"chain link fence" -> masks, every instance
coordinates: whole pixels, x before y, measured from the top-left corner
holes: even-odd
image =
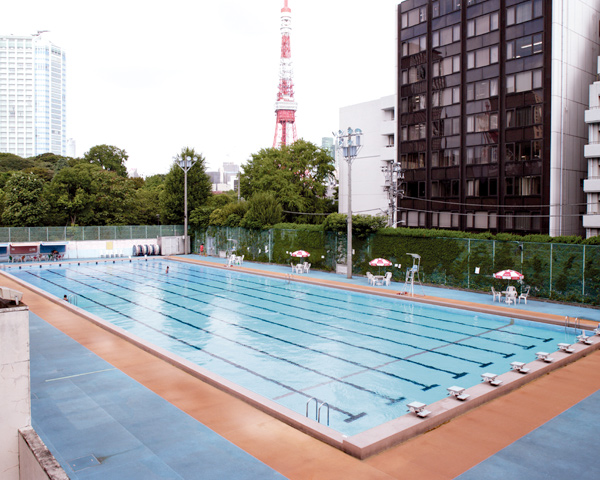
[[[531,297],[600,305],[600,246],[550,243],[538,243],[477,239],[416,237],[379,233],[365,239],[353,238],[354,259],[353,272],[357,275],[363,275],[372,268],[368,262],[377,257],[386,258],[399,267],[390,267],[395,281],[404,282],[407,268],[412,266],[412,258],[407,254],[414,253],[421,256],[420,273],[424,283],[478,291],[491,292],[491,287],[504,290],[508,282],[492,278],[495,272],[505,269],[513,269],[525,274],[521,287],[531,286]],[[195,252],[199,251],[199,244],[204,243],[208,255],[227,255],[233,251],[249,260],[268,263],[289,264],[291,260],[290,253],[300,249],[309,251],[312,268],[335,271],[337,264],[344,264],[346,257],[346,235],[342,233],[300,230],[248,230],[241,228],[211,227],[195,232]]]
[[[142,239],[147,239],[165,236],[182,236],[184,229],[182,225],[154,225],[149,226],[99,226],[77,227],[0,227],[0,242],[5,243],[32,242],[84,241],[103,240]]]

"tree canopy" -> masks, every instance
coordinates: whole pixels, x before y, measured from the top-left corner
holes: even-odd
[[[251,199],[256,193],[272,192],[274,196],[282,206],[284,221],[300,223],[320,223],[323,217],[317,216],[300,216],[289,212],[308,213],[330,213],[334,211],[333,202],[326,196],[328,187],[333,177],[334,168],[334,161],[328,152],[309,142],[299,140],[293,144],[277,149],[273,148],[263,149],[253,155],[246,165],[242,166],[243,173],[241,177],[241,193],[244,198]]]
[[[210,179],[206,173],[206,165],[204,157],[188,147],[187,147],[174,157],[169,173],[165,176],[164,188],[160,196],[162,208],[161,216],[164,223],[183,223],[184,217],[184,172],[177,163],[183,158],[190,157],[196,160],[195,164],[191,167],[187,173],[188,207],[188,214],[197,208],[205,204],[212,195],[212,185]]]
[[[83,159],[89,163],[98,165],[105,170],[111,171],[123,177],[127,177],[127,171],[125,163],[128,159],[126,151],[117,147],[103,144],[103,145],[94,146],[89,151],[85,153]]]

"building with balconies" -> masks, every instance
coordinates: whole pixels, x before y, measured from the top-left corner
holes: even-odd
[[[587,160],[588,168],[588,175],[583,184],[583,189],[587,197],[587,208],[586,213],[583,217],[583,226],[586,231],[586,237],[589,238],[600,234],[600,56],[598,59],[598,76],[597,81],[590,85],[589,92],[589,109],[585,111],[585,121],[588,126],[588,130],[589,140],[584,149],[584,155]]]
[[[339,127],[342,132],[350,128],[360,128],[363,134],[361,139],[362,147],[352,165],[351,185],[353,214],[374,215],[387,215],[389,225],[394,224],[398,182],[398,171],[396,161],[395,134],[396,130],[396,98],[394,94],[380,99],[340,108]],[[344,214],[348,213],[348,165],[340,152],[336,152],[336,163],[338,171],[339,191],[338,212]]]

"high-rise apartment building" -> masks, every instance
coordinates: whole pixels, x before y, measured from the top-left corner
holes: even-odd
[[[12,153],[24,157],[29,157],[49,152],[67,156],[66,120],[66,63],[65,52],[44,38],[43,31],[29,36],[0,36],[0,152]]]
[[[399,45],[398,154],[405,176],[401,189],[406,193],[398,203],[398,216],[409,226],[498,232],[543,233],[554,235],[582,234],[581,215],[586,211],[582,185],[588,169],[583,150],[588,137],[584,114],[588,101],[587,86],[594,81],[599,45],[600,0],[404,0],[398,8]]]

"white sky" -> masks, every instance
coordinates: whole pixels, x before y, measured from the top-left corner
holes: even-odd
[[[253,152],[272,146],[275,130],[275,105],[279,76],[281,0],[144,0],[104,0],[100,2],[85,0],[17,0],[3,3],[0,19],[0,34],[24,35],[48,29],[47,38],[67,52],[67,138],[75,138],[78,157],[95,145],[110,144],[126,150],[129,156],[127,167],[144,176],[168,172],[174,156],[184,147],[188,146],[203,154],[210,169],[216,169],[224,162],[244,163]],[[296,123],[298,137],[320,145],[321,139],[339,128],[339,108],[395,93],[396,6],[401,0],[289,0],[292,16],[291,50],[294,70],[295,98],[298,104]]]

